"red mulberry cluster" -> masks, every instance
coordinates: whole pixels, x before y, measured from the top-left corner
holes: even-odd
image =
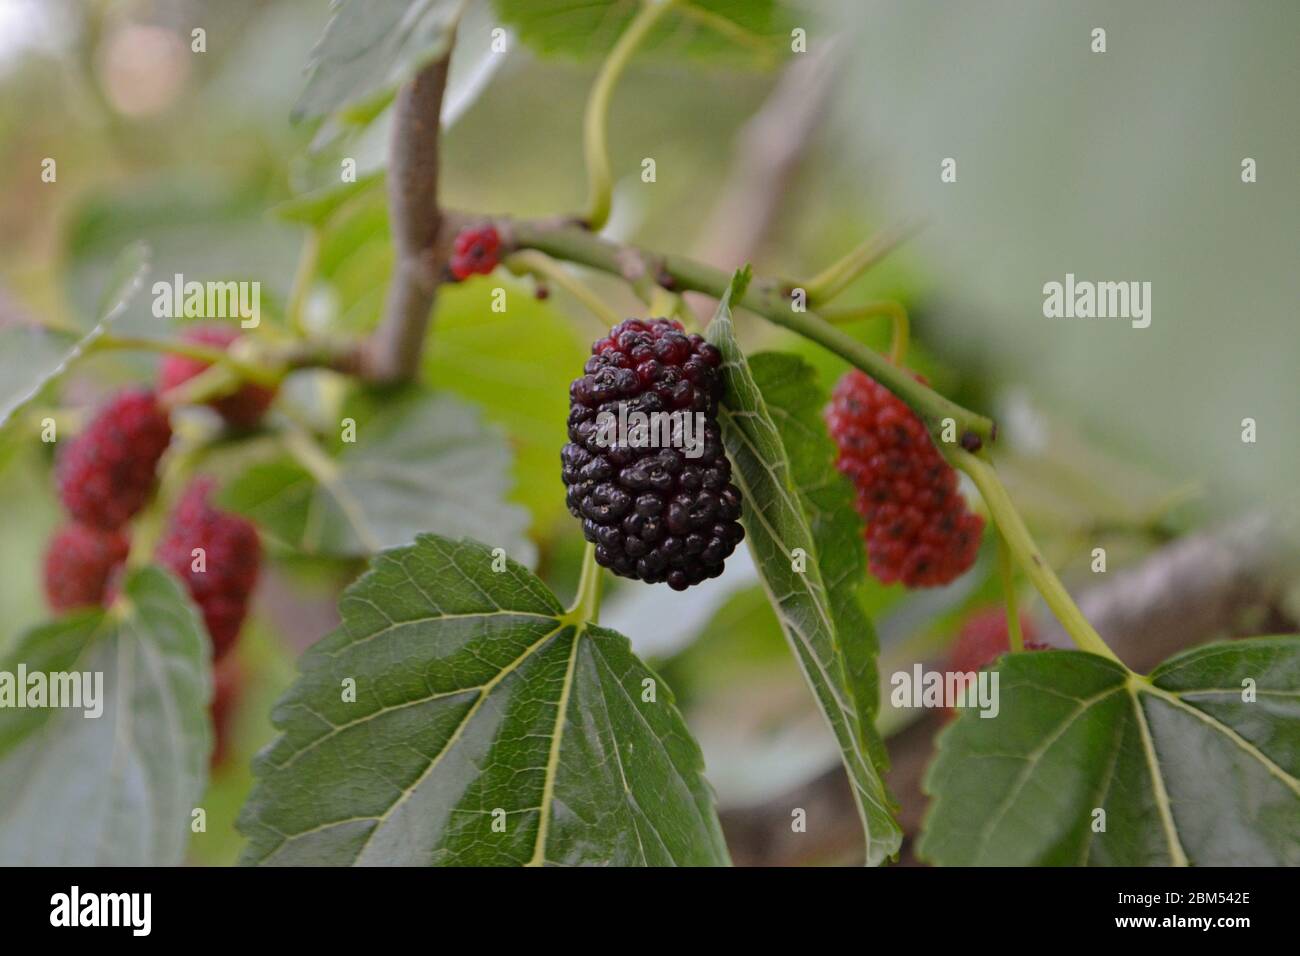
[[[238,428],[249,428],[257,424],[276,396],[276,389],[246,382],[237,392],[210,401],[209,405],[218,412],[227,423]],[[161,363],[159,373],[159,390],[166,392],[190,380],[210,367],[208,362],[178,354],[168,354]],[[240,332],[228,324],[205,323],[189,327],[181,337],[181,341],[227,351],[240,337]]]
[[[190,483],[173,513],[169,528],[158,546],[156,557],[158,563],[174,572],[182,581],[201,612],[213,645],[214,659],[219,659],[234,645],[247,612],[249,599],[258,578],[261,550],[256,528],[245,519],[212,506],[208,500],[214,488],[213,480],[202,476]]]
[[[981,517],[970,512],[958,491],[956,471],[939,454],[920,419],[897,397],[859,370],[851,370],[837,382],[827,414],[828,427],[838,449],[837,467],[856,487],[856,508],[866,521],[865,534],[870,571],[885,584],[901,581],[908,588],[936,586],[949,583],[970,568],[977,554],[984,522]]]
[[[152,391],[134,389],[121,392],[106,404],[61,455],[55,476],[61,500],[74,520],[54,532],[44,558],[44,592],[52,609],[59,612],[111,602],[131,546],[126,526],[153,494],[158,464],[172,437],[167,413]],[[211,641],[215,665],[211,715],[215,736],[214,765],[224,759],[232,714],[243,680],[233,660],[220,661],[236,642],[259,571],[260,545],[255,528],[243,518],[217,510],[207,502],[214,484],[204,477],[191,483],[171,517],[171,524],[157,551],[156,560],[179,576],[200,610]],[[231,424],[251,425],[261,418],[275,391],[250,385],[213,405]],[[161,368],[161,387],[169,390],[207,368],[206,363],[170,355]],[[185,341],[226,348],[239,334],[222,326],[199,326],[186,333]]]
[[[154,490],[157,465],[172,436],[168,418],[152,391],[133,389],[121,392],[104,407],[66,450],[59,462],[57,478],[61,500],[70,515],[82,524],[105,530],[117,530],[139,511]]]
[[[652,583],[665,582],[678,591],[722,573],[724,562],[743,538],[740,492],[730,482],[730,465],[724,452],[716,414],[723,384],[717,370],[722,360],[718,350],[698,335],[686,335],[680,323],[666,319],[628,320],[613,328],[608,336],[595,342],[583,374],[570,385],[569,440],[561,454],[568,509],[581,521],[585,538],[596,545],[596,562],[619,575]],[[637,413],[681,412],[703,426],[693,438],[699,455],[688,458],[684,430],[665,448],[610,435],[607,425],[621,418],[628,420]]]

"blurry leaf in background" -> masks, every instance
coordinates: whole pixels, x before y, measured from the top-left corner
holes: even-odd
[[[804,509],[808,504],[794,487],[790,461],[779,431],[734,339],[730,299],[742,294],[750,276],[747,270],[737,273],[708,328],[708,337],[722,352],[725,393],[719,416],[723,438],[733,465],[733,480],[743,494],[746,540],[793,650],[839,744],[863,823],[867,863],[877,866],[899,850],[903,833],[893,818],[877,759],[884,750],[867,742],[875,732],[861,687],[854,678],[858,668],[847,655],[844,642],[866,636],[839,632],[840,620],[856,623],[863,618],[840,604],[835,605],[820,572],[819,550]]]
[[[790,51],[790,36],[782,7],[773,0],[681,0],[649,34],[643,45],[647,52],[660,55],[685,56],[704,60],[709,64],[772,66]],[[594,59],[608,52],[632,20],[641,5],[640,0],[598,0],[578,5],[569,0],[492,0],[501,18],[517,30],[522,40],[541,54]]]
[[[84,709],[22,709],[5,704],[0,716],[0,864],[170,866],[182,864],[191,826],[191,815],[205,788],[210,739],[207,709],[210,650],[200,620],[174,580],[158,568],[146,568],[127,575],[120,601],[108,610],[74,614],[35,628],[14,646],[2,670],[15,675],[21,663],[31,673],[84,672],[103,674],[102,715],[88,719]]]
[[[4,611],[0,624],[0,655],[4,653],[25,630],[44,620],[48,613],[43,590],[43,563],[40,558],[46,546],[45,537],[64,517],[52,479],[53,454],[48,453],[49,446],[26,440],[3,440],[16,434],[17,429],[10,427],[7,436],[0,436],[0,500],[8,505],[3,510],[3,532],[0,536],[0,565],[6,569],[0,576],[0,608]]]
[[[427,380],[480,406],[486,419],[506,429],[515,453],[516,482],[512,498],[529,507],[536,530],[548,529],[566,511],[558,450],[566,443],[570,381],[580,376],[589,351],[576,331],[574,321],[547,302],[538,301],[524,283],[494,276],[441,287],[423,366]],[[506,289],[506,312],[494,312],[491,307],[493,288]]]
[[[312,52],[308,83],[294,111],[294,118],[316,118],[345,108],[361,117],[373,117],[390,101],[399,85],[448,51],[458,19],[466,6],[466,0],[336,0],[323,36]]]
[[[299,195],[279,203],[270,210],[271,215],[284,221],[315,227],[326,227],[341,210],[351,202],[377,188],[381,187],[386,180],[386,174],[382,169],[359,176],[354,182],[340,182],[333,185]]]
[[[1200,647],[1177,655],[1155,669],[1147,682],[1107,659],[1069,650],[1006,655],[998,665],[1000,710],[995,720],[967,707],[940,739],[940,751],[926,778],[926,790],[934,796],[918,853],[937,864],[991,866],[1076,865],[1156,866],[1186,863],[1211,866],[1300,865],[1300,637],[1249,639]],[[1096,833],[1097,809],[1105,811],[1104,829]]]
[[[46,384],[58,377],[89,343],[123,315],[141,288],[143,278],[148,269],[149,251],[147,246],[138,243],[121,252],[111,267],[108,280],[100,295],[93,325],[83,334],[28,325],[0,327],[0,429],[16,411],[39,394]]]
[[[265,215],[266,197],[259,189],[235,188],[215,179],[187,176],[151,179],[80,203],[66,229],[66,286],[77,315],[92,315],[92,305],[123,246],[142,239],[152,248],[152,262],[142,284],[147,293],[135,299],[116,324],[124,334],[161,337],[172,331],[173,319],[154,316],[151,289],[159,281],[173,284],[178,273],[187,281],[259,281],[261,318],[265,323],[287,296],[300,243],[292,227],[269,221]]]
[[[670,692],[630,651],[625,636],[569,618],[542,582],[516,563],[495,574],[490,550],[479,543],[421,535],[413,546],[381,555],[339,602],[345,625],[305,654],[300,679],[276,708],[275,721],[284,734],[256,762],[257,783],[239,823],[250,842],[243,861],[256,864],[486,865],[490,864],[717,865],[729,862],[698,749],[677,711]],[[345,677],[356,681],[356,702],[340,700]]]
[[[1300,407],[1294,273],[1300,222],[1300,184],[1290,171],[1300,150],[1300,99],[1277,94],[1295,87],[1295,37],[1300,34],[1300,6],[1289,0],[1266,0],[1241,6],[1179,0],[1106,5],[1107,52],[1091,52],[1096,4],[1054,4],[1027,15],[1028,4],[949,5],[852,0],[835,5],[850,55],[834,113],[850,173],[891,216],[928,216],[931,225],[912,244],[932,267],[936,285],[924,332],[951,360],[996,381],[1029,386],[1046,406],[1136,460],[1207,482],[1214,498],[1239,504],[1294,497],[1296,409]],[[1151,282],[1151,327],[1134,329],[1126,319],[1048,319],[1043,313],[1045,282],[1063,282],[1068,272],[1084,281]],[[1246,416],[1258,420],[1259,442],[1243,445],[1240,422]],[[948,156],[957,160],[957,182],[940,182],[940,163]],[[1258,161],[1258,182],[1243,184],[1241,163],[1248,156]]]
[[[291,432],[284,438],[289,452],[276,460],[251,466],[224,490],[224,504],[254,519],[268,534],[307,554],[360,557],[410,542],[418,532],[429,530],[456,536],[473,534],[522,563],[531,565],[537,553],[525,534],[529,514],[504,500],[511,484],[511,454],[502,436],[484,425],[476,408],[449,396],[412,389],[399,395],[354,394],[341,408],[342,420],[355,422],[355,442],[341,440],[343,425],[326,450],[305,432]]]

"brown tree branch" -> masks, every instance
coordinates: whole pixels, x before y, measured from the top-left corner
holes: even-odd
[[[441,110],[451,54],[447,54],[426,67],[399,92],[395,107],[388,178],[390,220],[396,258],[381,324],[364,344],[361,360],[362,377],[379,383],[405,381],[416,375],[437,289],[449,255],[450,241],[438,201]]]

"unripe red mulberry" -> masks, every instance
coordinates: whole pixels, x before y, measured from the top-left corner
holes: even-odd
[[[156,557],[158,563],[174,572],[183,582],[201,612],[212,642],[214,659],[220,658],[234,645],[248,609],[248,603],[259,574],[261,550],[256,528],[245,519],[212,506],[208,500],[216,485],[211,478],[201,477],[191,482],[176,508],[167,531],[158,546]]]
[[[870,571],[885,584],[900,581],[909,588],[945,585],[969,569],[977,555],[984,519],[970,512],[958,490],[956,471],[941,456],[919,418],[898,397],[857,369],[846,373],[836,385],[827,414],[829,430],[838,447],[837,468],[851,480],[856,490],[856,508],[866,521],[865,533]]]
[[[70,515],[83,524],[106,530],[119,528],[143,506],[154,488],[157,464],[171,439],[171,426],[153,391],[130,389],[121,392],[104,406],[60,458],[57,475],[60,497]]]
[[[276,389],[252,383],[245,383],[234,393],[213,399],[206,403],[219,413],[230,425],[241,428],[250,428],[259,421],[276,396]],[[159,390],[166,392],[190,380],[210,367],[210,363],[183,355],[167,354],[161,362],[159,373]],[[186,329],[181,336],[181,341],[228,351],[233,343],[241,337],[241,333],[230,325],[212,322],[195,325]]]
[[[110,578],[126,559],[129,551],[128,537],[119,531],[106,531],[74,522],[64,525],[51,538],[44,558],[44,587],[47,600],[53,610],[62,611],[105,604]]]
[[[560,453],[569,511],[582,521],[583,536],[595,545],[596,562],[621,576],[682,589],[721,574],[725,560],[743,538],[740,491],[730,482],[731,468],[724,451],[716,414],[723,384],[719,375],[720,352],[698,335],[686,335],[681,324],[667,319],[626,320],[594,344],[583,375],[570,384],[569,442]],[[620,409],[629,417],[665,412],[684,413],[702,427],[694,436],[696,457],[688,457],[683,447],[657,447],[610,434],[604,424],[620,420]]]
[[[474,274],[489,274],[497,267],[499,259],[500,237],[496,229],[489,224],[465,229],[456,236],[453,245],[453,254],[449,263],[450,270],[456,281],[461,281]]]
[[[972,613],[964,621],[949,654],[949,668],[955,672],[977,672],[1010,649],[1006,610],[1000,606],[982,609]],[[1025,650],[1039,650],[1048,647],[1036,641],[1037,634],[1032,620],[1021,613],[1020,618],[1021,633]]]
[[[948,655],[948,672],[954,675],[976,674],[1010,649],[1006,610],[1001,607],[989,607],[972,612],[964,621]],[[1037,642],[1033,621],[1022,614],[1019,616],[1023,647],[1027,651],[1048,649],[1048,645]],[[964,694],[971,685],[970,678],[960,676],[954,686]],[[947,708],[947,717],[955,716],[955,710]]]

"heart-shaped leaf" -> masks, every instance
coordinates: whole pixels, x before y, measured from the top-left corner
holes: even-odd
[[[927,776],[926,788],[934,797],[919,850],[924,859],[948,865],[1300,865],[1300,637],[1246,639],[1199,647],[1173,657],[1144,678],[1105,658],[1074,651],[1050,651],[1006,656],[997,667],[1000,706],[996,717],[989,719],[968,708],[942,736],[938,755]]]
[[[6,424],[21,407],[35,398],[47,384],[59,376],[124,310],[127,304],[139,290],[148,264],[148,249],[141,243],[126,249],[113,265],[109,279],[102,293],[93,326],[85,333],[46,329],[39,326],[19,325],[0,328],[0,427]]]
[[[33,629],[18,641],[0,671],[0,724],[0,861],[5,865],[180,865],[183,861],[193,813],[206,785],[210,735],[208,713],[208,643],[196,614],[173,579],[157,568],[144,568],[126,577],[122,597],[112,609],[68,616]],[[90,686],[95,708],[77,707],[18,707],[6,697],[5,680],[12,679],[9,690],[28,695],[36,673],[44,676],[48,688],[71,685],[69,678],[85,674],[102,677],[102,697]],[[25,674],[27,687],[17,686],[18,674]],[[99,716],[86,716],[102,705]]]
[[[303,433],[288,438],[290,457],[252,466],[230,484],[223,497],[226,505],[248,515],[276,539],[305,553],[333,556],[362,556],[411,542],[419,531],[429,530],[452,536],[474,534],[527,564],[533,561],[536,551],[525,535],[529,518],[524,509],[504,503],[510,482],[511,454],[503,437],[483,424],[477,409],[454,398],[416,390],[383,400],[360,392],[342,408],[342,420],[355,422],[355,441],[336,441],[328,452]]]
[[[664,685],[632,653],[625,637],[567,614],[542,582],[517,563],[499,560],[481,543],[421,535],[413,546],[383,553],[341,599],[342,627],[303,655],[301,677],[277,706],[272,718],[283,733],[254,763],[258,782],[241,816],[240,828],[250,839],[243,861],[260,864],[486,865],[491,864],[725,864],[728,860],[709,788],[702,778],[702,757]]]
[[[866,616],[853,610],[843,575],[849,559],[839,551],[841,533],[822,529],[828,546],[833,549],[831,569],[836,573],[837,602],[823,579],[819,547],[808,516],[819,504],[806,496],[816,488],[810,484],[803,495],[795,486],[795,473],[780,430],[735,340],[730,303],[742,297],[749,273],[738,273],[707,330],[710,340],[722,351],[725,392],[719,418],[736,481],[743,494],[747,539],[766,589],[797,658],[840,747],[865,830],[867,863],[877,865],[899,850],[902,834],[890,811],[890,802],[873,755],[881,752],[867,742],[875,733],[869,726],[875,694],[861,679],[873,637],[869,626],[858,632],[840,631],[841,624],[861,628]],[[798,478],[815,481],[829,463],[829,459],[799,464]],[[859,650],[849,653],[849,643],[857,641]]]
[[[761,66],[774,64],[789,50],[790,36],[780,5],[773,0],[679,0],[642,44],[647,53]],[[493,0],[501,19],[516,29],[523,41],[541,54],[580,58],[598,57],[608,52],[635,16],[642,0],[604,0],[576,5],[569,0]]]

